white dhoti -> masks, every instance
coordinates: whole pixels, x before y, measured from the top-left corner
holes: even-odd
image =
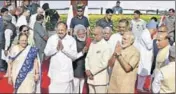
[[[73,91],[73,81],[62,83],[55,82],[51,80],[51,84],[49,86],[49,93],[72,93]]]
[[[94,85],[90,85],[89,83],[89,93],[93,94],[98,93],[102,93],[106,94],[107,92],[107,86],[105,85],[100,85],[98,86]]]
[[[73,93],[78,93],[82,94],[83,90],[84,82],[85,81],[84,78],[74,78],[74,88]]]

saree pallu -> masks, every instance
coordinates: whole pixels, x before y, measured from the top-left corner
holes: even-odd
[[[29,46],[27,46],[25,50],[15,59],[12,65],[12,79],[15,91],[13,92],[16,93],[34,93],[36,85],[35,83],[34,76],[35,75],[34,68],[34,60],[36,59],[38,50],[37,48]]]

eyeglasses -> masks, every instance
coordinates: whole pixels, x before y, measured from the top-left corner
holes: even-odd
[[[26,32],[30,30],[28,30],[23,30],[23,32]]]

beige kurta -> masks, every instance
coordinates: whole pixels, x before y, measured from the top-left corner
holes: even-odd
[[[87,83],[93,85],[107,85],[109,80],[107,69],[106,69],[108,65],[108,61],[110,57],[110,53],[109,49],[110,50],[108,45],[106,41],[103,38],[100,42],[96,43],[94,43],[92,42],[89,49],[85,62],[86,61],[85,65],[86,69],[86,70],[90,70],[91,72],[94,76],[94,80],[92,80],[88,79]],[[101,71],[102,70],[104,71]]]
[[[116,61],[114,65],[110,81],[110,85],[108,91],[108,93],[134,93],[135,88],[135,84],[137,75],[137,69],[140,57],[139,51],[133,46],[131,46],[123,50],[122,51],[122,56],[126,61],[129,65],[130,64],[133,69],[133,70],[127,73],[124,70],[120,64],[116,59]]]
[[[159,70],[160,70],[160,68],[166,65],[165,63],[168,58],[170,45],[169,45],[164,48],[160,50],[159,51],[156,58],[156,62],[155,73]]]
[[[175,62],[170,62],[169,64],[161,68],[161,72],[164,78],[161,82],[161,86],[160,93],[174,93],[175,91]]]

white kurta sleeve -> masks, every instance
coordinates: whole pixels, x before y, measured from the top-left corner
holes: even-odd
[[[12,37],[13,33],[12,30],[8,29],[6,29],[5,32],[5,50],[8,50],[8,48],[10,45],[11,35]]]
[[[156,75],[152,84],[152,89],[153,93],[159,93],[161,84],[161,81],[164,79],[162,73],[159,71]]]
[[[64,47],[62,50],[62,52],[73,60],[76,60],[77,58],[77,49],[76,42],[73,38],[72,40],[69,41],[73,41],[72,42],[69,48]]]
[[[55,42],[52,38],[53,37],[50,37],[47,42],[46,46],[44,50],[45,55],[47,56],[51,56],[57,53],[58,51],[56,46],[52,44],[56,43]]]
[[[24,17],[23,15],[21,16],[20,17],[17,21],[17,25],[15,26],[19,27],[23,25],[28,25],[25,15]]]
[[[103,70],[107,68],[108,64],[108,60],[110,59],[110,51],[108,47],[106,50],[104,50],[103,54],[102,52],[102,57],[100,61],[102,66],[100,66],[102,67],[98,69],[100,70],[91,70],[91,72],[94,76],[95,75]]]
[[[76,57],[76,59],[77,59],[83,56],[84,55],[82,51],[78,53]]]
[[[12,18],[12,22],[15,26],[17,22],[15,17],[13,15]]]
[[[150,50],[153,48],[153,42],[151,38],[150,37],[152,36],[145,34],[147,33],[143,33],[142,36],[142,40],[144,43],[147,49]],[[144,30],[144,32],[145,32],[145,31]]]

